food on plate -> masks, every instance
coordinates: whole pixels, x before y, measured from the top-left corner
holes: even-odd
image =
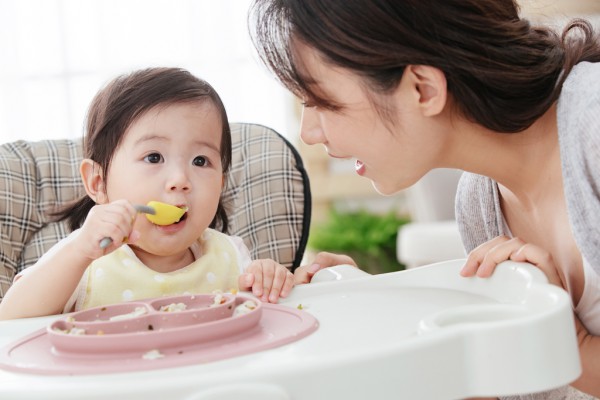
[[[155,349],[154,349],[147,352],[142,355],[142,358],[148,360],[152,360],[159,359],[165,357],[159,350]]]
[[[62,333],[69,335],[85,335],[86,333],[85,329],[74,327],[72,327],[68,329],[52,328],[55,330],[54,331]]]
[[[147,309],[144,307],[137,307],[131,312],[126,314],[122,314],[114,316],[110,318],[110,321],[116,321],[134,318],[144,315],[147,313]]]
[[[176,312],[183,311],[187,309],[187,305],[183,303],[179,302],[180,303],[171,303],[160,307],[160,311],[167,312]]]
[[[257,304],[254,301],[250,300],[246,300],[246,301],[236,307],[234,310],[233,317],[237,316],[247,314],[257,308]]]

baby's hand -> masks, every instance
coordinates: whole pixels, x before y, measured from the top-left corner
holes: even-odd
[[[520,262],[527,262],[534,265],[543,271],[548,279],[549,283],[565,288],[563,272],[556,265],[551,254],[542,248],[517,238],[510,238],[506,236],[499,236],[491,240],[480,245],[469,254],[466,264],[461,271],[461,275],[466,277],[475,276],[485,278],[491,276],[497,265],[502,262],[508,260]]]
[[[132,242],[136,240],[138,235],[137,231],[132,231],[133,224],[137,213],[132,204],[125,200],[118,200],[111,203],[94,206],[89,212],[77,238],[83,256],[93,260],[98,258],[113,251],[122,245],[125,241]],[[100,246],[100,242],[107,237],[113,241],[104,250]]]
[[[291,291],[294,285],[294,276],[288,269],[272,260],[267,259],[253,261],[246,269],[245,273],[241,274],[238,281],[239,288],[243,291],[247,291],[251,290],[253,294],[264,302],[276,303],[280,297],[286,297]]]

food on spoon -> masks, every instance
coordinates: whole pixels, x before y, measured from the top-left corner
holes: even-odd
[[[155,214],[146,214],[146,218],[151,222],[157,225],[170,225],[179,222],[180,220],[187,211],[187,207],[182,208],[172,205],[156,201],[151,201],[147,203],[147,206],[151,207],[155,210]]]

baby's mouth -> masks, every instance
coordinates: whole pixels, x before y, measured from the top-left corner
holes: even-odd
[[[180,219],[173,224],[178,224],[183,221],[187,219],[188,215],[188,214],[187,210]]]

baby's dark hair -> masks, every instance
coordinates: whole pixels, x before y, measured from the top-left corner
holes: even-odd
[[[228,172],[231,162],[231,133],[225,108],[219,96],[210,84],[196,77],[186,70],[178,68],[149,68],[122,75],[112,80],[96,94],[88,110],[86,131],[84,139],[84,157],[93,160],[101,166],[105,178],[115,152],[121,143],[126,131],[138,118],[154,107],[182,103],[210,101],[216,108],[221,116],[222,129],[221,146],[221,160],[224,176]],[[90,210],[95,204],[91,198],[84,196],[55,214],[58,220],[67,220],[71,231],[81,227]],[[209,226],[227,233],[228,221],[225,207],[221,198],[218,205],[216,215]]]

